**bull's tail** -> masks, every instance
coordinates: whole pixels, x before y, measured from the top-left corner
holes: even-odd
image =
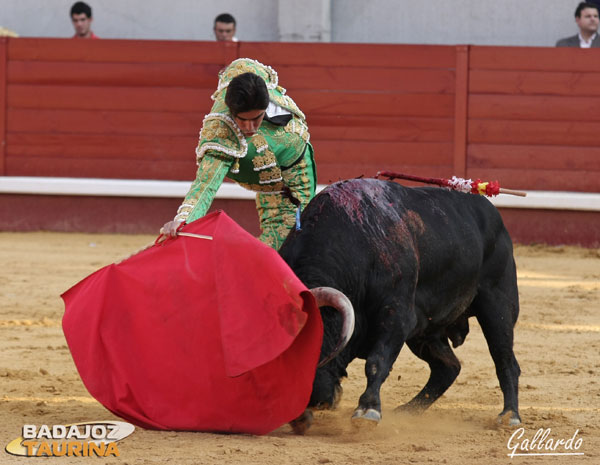
[[[468,317],[463,314],[457,320],[447,327],[445,331],[446,335],[452,343],[452,347],[454,348],[458,347],[463,344],[469,331],[469,326]]]
[[[460,371],[461,366],[459,361],[449,345],[447,335],[440,335],[418,341],[420,342],[416,344],[409,344],[409,346],[416,355],[429,363],[435,360],[439,361],[444,365],[458,371]]]
[[[409,402],[400,408],[405,409],[414,409],[423,410],[427,408],[447,390],[452,384],[460,372],[460,364],[449,344],[448,339],[445,334],[439,333],[418,341],[410,340],[407,343],[413,352],[419,357],[428,363],[431,371],[430,376],[426,384],[420,392]]]
[[[443,364],[456,370],[460,371],[461,366],[459,361],[454,353],[450,347],[448,343],[448,339],[444,337],[440,338],[436,338],[429,346],[431,353],[432,357],[439,359]]]

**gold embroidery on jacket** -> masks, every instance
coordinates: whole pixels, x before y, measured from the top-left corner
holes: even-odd
[[[260,172],[259,173],[259,184],[268,184],[282,181],[282,176],[281,169],[277,166]]]
[[[265,192],[263,193],[280,192],[283,188],[283,182],[279,182],[270,184],[261,185],[253,184],[238,182],[239,185],[246,189],[256,192]]]
[[[261,153],[262,152],[268,148],[268,143],[264,136],[258,133],[251,137],[251,143],[255,146],[257,153]]]
[[[304,142],[305,143],[309,142],[310,138],[310,134],[309,133],[308,128],[304,122],[300,120],[293,118],[284,128],[285,132],[299,135]]]
[[[224,155],[236,158],[242,158],[246,156],[248,147],[247,143],[241,132],[232,118],[224,114],[211,113],[205,116],[202,128],[200,132],[200,137],[196,152],[197,164],[201,160],[206,152],[210,150],[220,152]]]
[[[254,167],[254,171],[260,171],[277,167],[277,163],[276,158],[273,152],[268,148],[263,155],[259,155],[255,156],[252,160]]]

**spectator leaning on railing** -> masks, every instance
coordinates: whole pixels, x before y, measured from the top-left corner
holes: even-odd
[[[597,4],[589,2],[581,2],[577,7],[575,13],[575,20],[580,30],[578,34],[573,36],[561,39],[555,44],[558,47],[600,48],[600,38],[598,34],[599,18],[599,8]]]
[[[92,39],[98,39],[91,29],[92,20],[92,10],[90,6],[84,2],[78,1],[71,8],[70,12],[71,18],[75,31],[73,38]]]
[[[214,22],[214,26],[213,30],[217,41],[230,41],[237,42],[238,40],[235,35],[236,31],[236,20],[231,14],[227,13],[222,13],[215,18]]]

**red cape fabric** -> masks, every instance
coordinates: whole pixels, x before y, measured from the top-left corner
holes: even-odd
[[[323,329],[319,311],[312,295],[275,251],[246,232],[223,212],[216,212],[185,226],[183,232],[212,236],[212,240],[181,236],[145,250],[122,262],[104,267],[81,281],[62,295],[66,308],[63,320],[63,330],[80,376],[91,395],[116,415],[144,428],[265,434],[301,415],[308,403],[320,352]]]

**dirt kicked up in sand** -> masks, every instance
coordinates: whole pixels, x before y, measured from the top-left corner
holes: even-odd
[[[287,424],[265,437],[145,430],[140,428],[118,444],[120,457],[87,458],[69,457],[43,458],[18,457],[0,451],[0,464],[67,463],[188,464],[378,464],[423,463],[467,465],[474,464],[600,463],[600,250],[569,247],[519,246],[515,248],[522,311],[515,332],[515,352],[521,367],[520,399],[523,433],[511,446],[533,438],[538,429],[551,429],[545,442],[580,438],[578,450],[559,448],[557,452],[576,452],[580,455],[510,457],[509,441],[516,429],[495,423],[502,406],[502,396],[485,341],[475,319],[471,319],[471,331],[464,345],[455,350],[463,368],[455,384],[421,417],[395,413],[394,408],[411,399],[424,385],[430,370],[408,350],[404,348],[382,390],[383,419],[377,427],[356,429],[349,420],[364,388],[363,361],[357,360],[349,368],[349,377],[343,382],[344,394],[339,410],[316,413],[314,425],[305,436],[295,436]],[[75,369],[61,329],[61,320],[64,309],[60,294],[96,269],[125,257],[154,240],[149,236],[97,235],[48,233],[0,233],[0,414],[0,441],[3,447],[21,435],[23,425],[62,425],[85,421],[118,420],[88,394]],[[546,453],[551,451],[537,449],[529,452]]]

